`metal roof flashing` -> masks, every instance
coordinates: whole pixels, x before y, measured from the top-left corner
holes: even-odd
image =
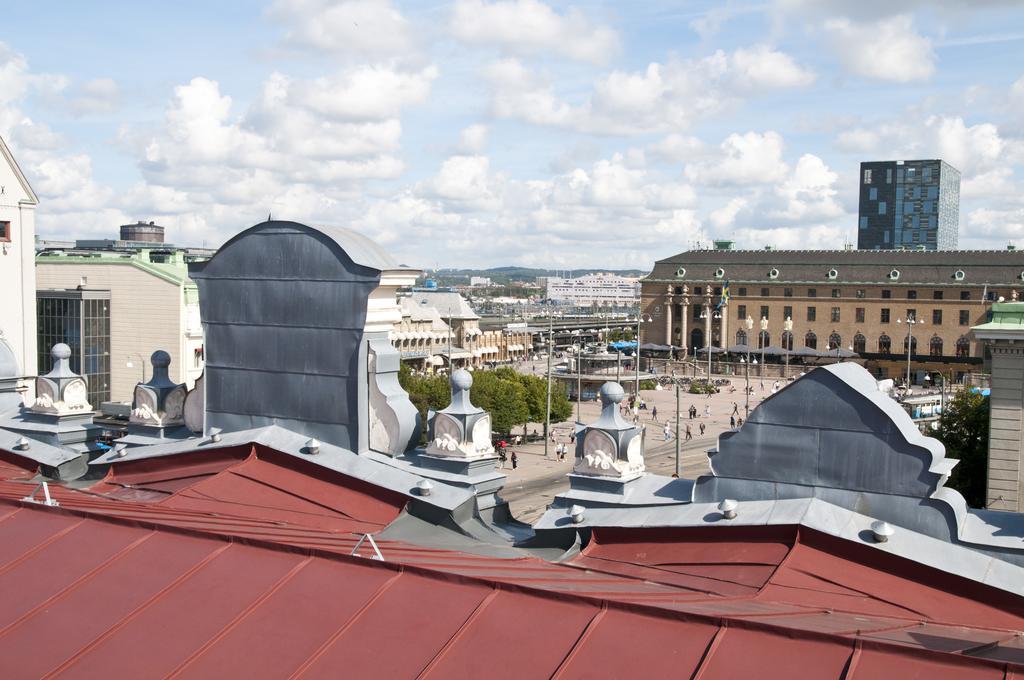
[[[305,449],[310,437],[278,426],[266,426],[249,430],[221,433],[216,443],[208,437],[195,437],[163,444],[128,448],[121,457],[112,451],[92,461],[91,465],[112,465],[202,451],[209,451],[251,444],[257,444],[404,495],[419,502],[449,511],[453,511],[468,502],[473,502],[474,496],[470,491],[446,484],[437,484],[428,497],[421,497],[415,487],[424,477],[388,464],[374,456],[357,454],[347,449],[324,442],[319,443],[319,452],[314,456]]]

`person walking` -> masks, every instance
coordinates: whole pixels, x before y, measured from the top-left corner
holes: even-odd
[[[653,406],[651,410],[652,418],[654,422],[657,422],[657,405]]]
[[[705,425],[702,421],[699,425],[700,433],[702,437],[705,433]]]
[[[671,438],[671,430],[670,426],[667,421],[664,427],[664,441],[669,441]]]
[[[511,454],[511,460],[512,468],[513,470],[517,469],[518,463],[518,458],[517,453],[513,450]]]
[[[499,448],[499,469],[504,469],[507,460],[507,456],[505,451],[503,448]]]
[[[693,440],[692,439],[693,437],[690,424],[686,424],[685,435],[685,441]]]
[[[706,404],[704,410],[704,417],[710,418],[711,416],[711,409],[710,404]]]
[[[736,427],[736,416],[731,414],[730,419],[730,425],[731,429]]]
[[[738,410],[738,404],[734,400],[733,404],[733,408],[732,415],[737,416],[739,415]]]

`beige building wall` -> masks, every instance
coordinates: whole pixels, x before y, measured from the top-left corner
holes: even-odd
[[[36,318],[34,258],[35,225],[34,221],[37,199],[1,138],[0,141],[0,222],[9,223],[5,227],[6,235],[0,235],[0,328],[5,342],[9,344],[18,362],[22,376],[34,376],[36,372]],[[26,381],[26,387],[31,390],[32,381]]]
[[[184,301],[184,288],[126,263],[68,264],[38,262],[35,270],[38,289],[72,289],[78,286],[83,276],[87,277],[86,288],[108,290],[111,294],[111,400],[131,402],[135,385],[143,378],[139,355],[145,360],[145,373],[147,380],[151,377],[150,355],[157,349],[163,349],[171,355],[170,377],[179,382],[193,381],[197,372],[193,370],[194,354],[187,349],[193,345],[185,336],[186,311]],[[133,366],[129,369],[125,364],[130,360]]]

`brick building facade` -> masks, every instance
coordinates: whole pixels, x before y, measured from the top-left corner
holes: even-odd
[[[818,350],[850,348],[866,360],[866,366],[880,377],[896,377],[905,373],[908,335],[907,318],[914,319],[912,358],[915,370],[942,373],[952,379],[980,368],[984,349],[970,333],[971,327],[987,321],[993,301],[1015,299],[1024,287],[1024,251],[835,251],[729,250],[692,250],[658,261],[650,274],[642,280],[642,310],[655,319],[644,331],[645,341],[690,349],[710,344],[717,347],[775,345],[792,349],[807,346]],[[785,319],[792,318],[791,337],[784,332]],[[731,296],[723,303],[722,293],[727,284]],[[753,331],[746,330],[748,316],[753,322]],[[761,332],[762,318],[767,320],[767,331]]]

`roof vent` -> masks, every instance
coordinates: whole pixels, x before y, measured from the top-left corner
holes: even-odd
[[[898,280],[900,276],[900,274],[899,270],[895,269],[894,269],[889,272],[889,278],[892,280]]]
[[[956,272],[955,270],[953,277],[956,281],[960,281],[964,280],[965,274],[962,270],[957,270]]]
[[[221,437],[222,429],[215,427],[209,429],[210,438],[210,442],[217,443],[221,441]]]
[[[15,449],[20,450],[26,450],[30,448],[30,441],[26,437],[22,436],[16,441],[15,445]]]
[[[835,268],[828,270],[827,274],[827,278],[830,280],[834,280],[838,277],[838,272]]]
[[[425,479],[421,479],[416,485],[416,490],[418,495],[425,497],[431,495],[433,487],[433,484],[429,480]]]
[[[1022,271],[1020,275],[1020,278],[1023,282],[1024,280],[1024,271]]]
[[[731,520],[736,518],[738,503],[732,499],[724,499],[718,506],[718,508],[721,512],[724,519]]]
[[[725,270],[722,268],[718,268],[715,272],[715,277],[719,279],[723,278],[725,274]]]
[[[686,269],[683,267],[679,267],[676,272],[676,276],[677,278],[681,278],[685,277],[686,273]]]
[[[124,443],[115,445],[114,450],[114,456],[119,458],[127,455],[127,447]]]
[[[874,540],[879,543],[887,542],[891,536],[896,532],[891,525],[884,521],[879,520],[872,523],[871,525],[871,529]]]
[[[574,505],[569,508],[568,513],[571,519],[574,524],[579,524],[583,522],[584,518],[585,508],[579,505]]]
[[[773,268],[768,272],[769,278],[774,279],[778,278],[779,274],[779,270],[775,268]]]
[[[315,455],[319,454],[320,448],[320,443],[316,438],[311,438],[306,442],[305,446],[305,450],[307,454],[311,455]]]

